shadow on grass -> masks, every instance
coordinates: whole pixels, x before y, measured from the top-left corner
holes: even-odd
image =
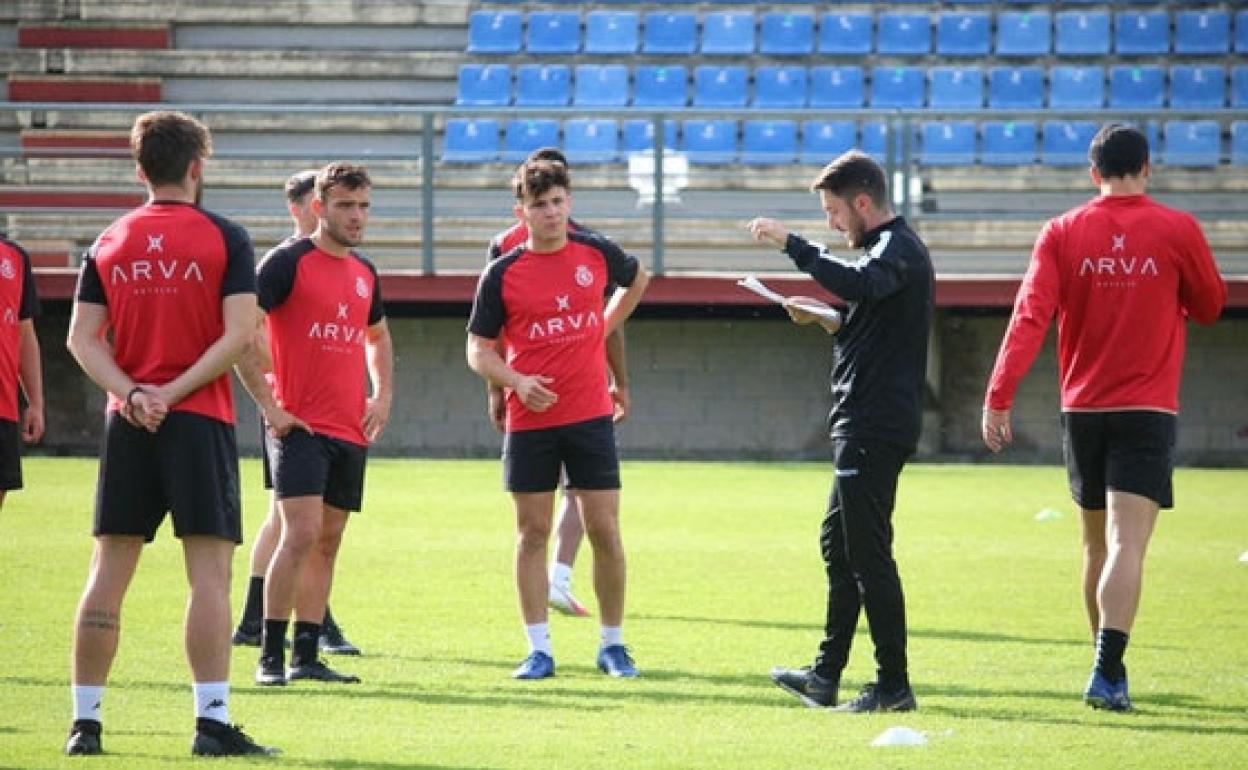
[[[284,753],[273,757],[240,757],[224,758],[244,761],[253,766],[262,767],[279,767],[285,759],[302,767],[330,768],[342,770],[367,770],[371,769],[386,770],[495,770],[494,766],[454,765],[393,761],[379,762],[342,758],[307,758]],[[126,753],[122,756],[139,760],[152,760],[173,765],[181,765],[186,757],[157,754],[133,753]],[[17,768],[7,768],[0,765],[0,770],[20,770]]]
[[[1248,726],[1232,725],[1213,726],[1200,721],[1201,715],[1193,714],[1191,722],[1159,721],[1163,718],[1145,706],[1130,714],[1100,713],[1101,718],[1091,715],[1085,719],[987,706],[950,707],[937,704],[921,703],[921,712],[966,719],[1016,722],[1086,728],[1091,727],[1157,733],[1248,736]],[[1065,699],[1071,702],[1071,709],[1086,708],[1066,692]],[[997,696],[1014,694],[1029,698],[1033,693],[1021,691],[1017,693],[983,693]],[[925,690],[920,690],[920,699]]]

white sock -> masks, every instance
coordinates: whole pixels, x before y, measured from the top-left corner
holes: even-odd
[[[553,657],[549,631],[549,623],[545,622],[524,626],[529,643],[530,652],[540,651]]]
[[[219,682],[193,682],[193,690],[196,707],[196,717],[215,720],[224,724],[229,724],[228,704],[229,696],[229,681]]]
[[[623,644],[622,627],[619,626],[613,627],[603,625],[601,627],[601,639],[603,648]]]
[[[557,585],[564,587],[570,587],[571,579],[573,570],[572,566],[557,562],[551,564],[550,577],[551,583]]]
[[[101,723],[101,704],[105,686],[72,685],[71,689],[73,701],[73,720],[92,720]]]

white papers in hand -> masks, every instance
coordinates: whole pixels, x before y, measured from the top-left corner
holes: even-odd
[[[760,281],[754,275],[750,274],[737,281],[737,285],[777,304],[784,305],[790,299],[770,289]],[[804,310],[826,320],[840,324],[841,314],[832,308],[818,304],[804,302],[798,300],[793,303]]]

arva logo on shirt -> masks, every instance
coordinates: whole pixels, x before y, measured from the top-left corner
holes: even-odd
[[[1102,277],[1115,277],[1156,276],[1160,274],[1154,257],[1127,256],[1127,233],[1110,234],[1110,256],[1086,257],[1080,262],[1079,277],[1085,277],[1091,275]]]
[[[349,307],[348,303],[337,303],[336,320],[327,322],[313,321],[309,329],[308,338],[317,340],[356,345],[363,345],[365,338],[365,329],[347,324]]]
[[[174,258],[170,259],[138,259],[126,264],[114,264],[109,275],[112,285],[150,283],[162,280],[166,282],[177,280],[185,282],[195,281],[201,283],[205,282],[202,270],[194,259],[185,260]]]
[[[556,315],[543,320],[531,322],[527,335],[530,340],[548,339],[563,336],[601,326],[601,319],[596,311],[572,313],[570,295],[556,295]]]

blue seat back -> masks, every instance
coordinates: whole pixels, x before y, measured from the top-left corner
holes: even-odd
[[[491,162],[497,159],[499,152],[499,122],[492,118],[450,118],[445,125],[442,159],[446,162],[478,163]]]
[[[1164,55],[1170,52],[1170,21],[1168,13],[1164,11],[1119,11],[1115,17],[1115,51],[1120,55]]]
[[[505,134],[502,160],[510,162],[519,162],[525,160],[532,151],[542,147],[556,147],[560,145],[558,122],[552,119],[515,119],[507,123]]]
[[[1087,151],[1092,139],[1099,127],[1097,123],[1090,121],[1049,120],[1043,123],[1041,157],[1043,163],[1055,166],[1083,166],[1088,164]]]
[[[594,10],[586,14],[585,39],[585,53],[590,54],[634,54],[639,48],[639,15],[634,11]]]
[[[458,87],[456,104],[466,106],[505,106],[511,104],[512,94],[512,77],[510,67],[502,64],[465,64],[460,66],[458,73]]]
[[[1161,67],[1153,65],[1143,66],[1118,65],[1110,69],[1110,84],[1109,107],[1117,108],[1161,109],[1165,103],[1165,73]]]
[[[1221,128],[1218,122],[1213,120],[1171,120],[1164,123],[1164,145],[1162,155],[1163,162],[1167,164],[1194,167],[1213,167],[1218,165],[1221,157]]]
[[[811,67],[809,82],[809,106],[813,108],[856,109],[863,106],[865,97],[863,68],[856,66],[823,66]]]
[[[1175,16],[1175,30],[1174,47],[1175,53],[1183,55],[1220,55],[1228,52],[1230,36],[1229,25],[1229,16],[1225,11],[1208,9],[1179,11]]]
[[[666,66],[644,65],[636,68],[634,74],[634,106],[643,107],[684,107],[687,103],[687,72],[683,66]]]
[[[1010,11],[999,14],[997,20],[996,52],[998,56],[1009,57],[1033,57],[1050,55],[1052,48],[1052,15],[1046,11],[1029,11],[1024,12]]]
[[[871,52],[873,43],[872,36],[874,23],[871,14],[860,12],[848,12],[844,13],[825,13],[820,18],[818,41],[818,52],[825,54],[852,55],[864,55]]]
[[[924,71],[917,67],[875,67],[872,71],[871,106],[875,108],[919,108],[924,106],[926,100]]]
[[[579,15],[573,12],[559,11],[534,11],[529,14],[526,41],[526,49],[528,53],[545,55],[558,54],[575,54],[581,49],[581,32]]]
[[[1055,109],[1101,109],[1105,102],[1105,74],[1103,68],[1096,66],[1083,66],[1063,65],[1051,68],[1050,77],[1049,106]]]
[[[977,152],[977,137],[975,124],[971,121],[924,121],[920,128],[920,144],[918,156],[921,163],[927,165],[953,165],[957,166],[974,164]]]
[[[568,66],[559,64],[522,64],[517,69],[515,104],[519,106],[567,106],[571,95],[571,74]]]
[[[1188,65],[1174,65],[1170,71],[1170,106],[1174,109],[1223,109],[1226,105],[1226,70],[1220,65]]]
[[[879,15],[877,21],[878,29],[877,52],[886,55],[925,55],[931,52],[931,25],[930,16],[926,13],[886,12]]]
[[[740,159],[743,163],[757,165],[792,164],[797,158],[798,146],[797,123],[791,120],[748,120],[743,122]]]
[[[781,56],[790,56],[809,55],[814,49],[814,17],[804,13],[788,13],[772,12],[763,14],[760,21],[759,42],[759,52],[764,55]]]
[[[981,164],[997,166],[1027,165],[1035,162],[1037,146],[1036,125],[1030,121],[988,121],[982,124],[982,144],[980,158]]]
[[[744,66],[734,65],[723,66],[701,65],[694,69],[694,87],[693,106],[709,108],[728,108],[743,107],[747,104],[748,90],[748,71]]]
[[[689,55],[695,51],[697,43],[697,22],[693,13],[677,12],[651,11],[644,16],[642,53],[669,55]]]
[[[800,153],[800,161],[805,164],[825,165],[843,153],[858,146],[858,125],[852,120],[809,120],[803,122],[801,129],[802,139]]]
[[[623,122],[621,148],[624,153],[642,152],[648,150],[652,150],[654,146],[654,125],[652,121],[641,119],[630,119]],[[674,151],[677,147],[678,135],[678,127],[675,120],[665,120],[663,141],[665,149]]]
[[[605,163],[614,162],[619,159],[619,126],[616,120],[597,118],[575,118],[564,121],[563,130],[564,139],[563,150],[571,163]]]
[[[689,157],[690,163],[705,164],[725,164],[735,162],[737,154],[737,121],[725,119],[693,119],[684,121],[681,132],[682,148]]]
[[[518,11],[502,10],[500,11],[474,11],[469,18],[469,32],[467,52],[481,54],[505,54],[520,52],[523,38],[522,32],[523,22],[522,16]]]
[[[994,67],[989,74],[989,90],[988,103],[990,108],[1001,109],[1043,109],[1045,93],[1044,72],[1038,66],[1026,66],[1022,67]]]
[[[1234,121],[1231,126],[1231,149],[1230,156],[1232,164],[1239,166],[1248,166],[1248,121]]]
[[[806,68],[798,66],[784,66],[766,65],[754,69],[755,88],[753,106],[758,108],[775,109],[798,109],[806,107],[808,89]]]
[[[627,67],[621,64],[598,65],[594,64],[582,64],[575,67],[575,78],[573,104],[577,106],[620,107],[627,106],[629,99],[629,75]]]
[[[984,12],[973,12],[951,13],[941,13],[937,26],[936,53],[946,56],[987,56],[990,46],[990,16]]]
[[[929,69],[929,93],[928,106],[933,109],[979,109],[983,107],[984,99],[983,87],[984,77],[982,70],[977,67],[952,67],[940,66]]]
[[[1060,56],[1092,56],[1108,54],[1111,39],[1109,13],[1104,11],[1061,11],[1056,16],[1056,34],[1055,51]]]
[[[753,13],[740,11],[715,11],[706,14],[703,20],[701,44],[700,51],[705,55],[752,55],[756,50],[756,36],[755,19]]]

